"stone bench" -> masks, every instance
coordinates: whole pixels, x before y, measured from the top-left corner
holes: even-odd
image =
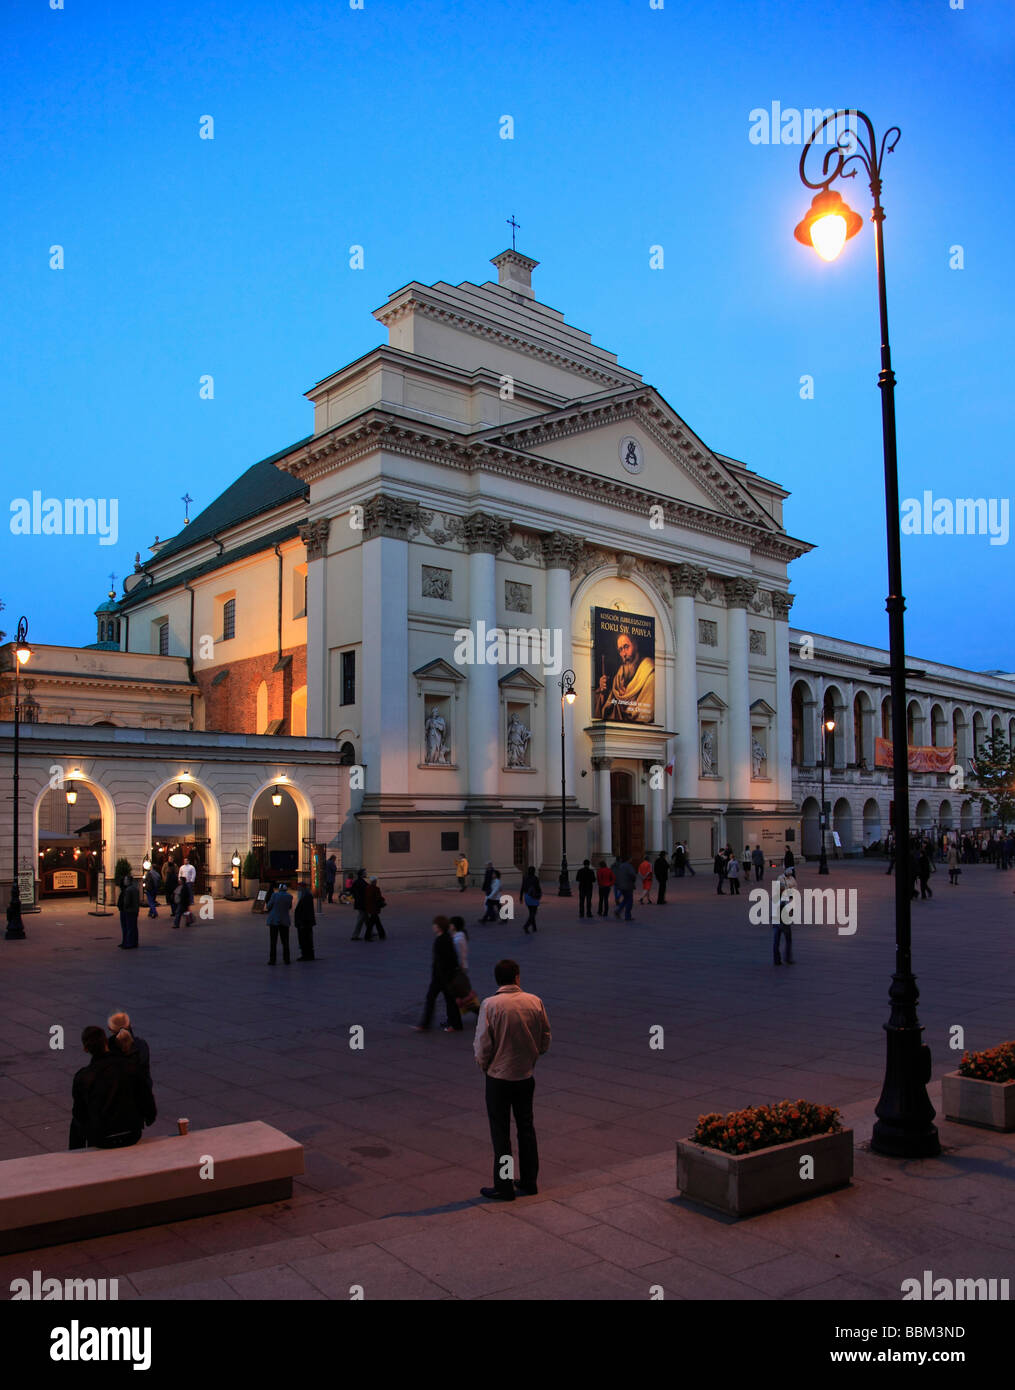
[[[135,1146],[111,1150],[89,1149],[37,1155],[0,1162],[0,1253],[11,1253],[290,1198],[293,1176],[303,1173],[303,1145],[262,1121],[253,1121],[163,1138],[144,1138]]]

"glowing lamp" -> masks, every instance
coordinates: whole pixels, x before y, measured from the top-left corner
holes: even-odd
[[[859,232],[863,224],[862,218],[847,205],[838,192],[827,189],[815,195],[808,212],[795,229],[794,236],[804,245],[813,247],[824,260],[832,261],[839,255],[845,243]]]
[[[70,783],[65,793],[66,801],[68,805],[72,805],[76,804],[78,797],[78,793],[73,783]]]
[[[167,798],[169,805],[175,809],[184,809],[190,806],[192,802],[192,798],[190,794],[182,789],[182,785],[178,783],[177,790]]]
[[[271,799],[272,803],[275,807],[279,807],[282,802],[282,793],[277,791],[271,794]]]

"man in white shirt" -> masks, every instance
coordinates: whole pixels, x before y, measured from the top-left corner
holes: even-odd
[[[494,1186],[480,1189],[483,1196],[496,1200],[514,1200],[515,1195],[535,1195],[538,1190],[538,1149],[533,1119],[534,1067],[538,1057],[548,1052],[552,1036],[543,1002],[537,996],[521,991],[519,966],[513,960],[502,960],[494,967],[498,993],[483,1000],[477,1021],[474,1048],[476,1060],[486,1077],[486,1102],[494,1151]],[[520,1178],[513,1181],[510,1123],[513,1110],[517,1132]]]

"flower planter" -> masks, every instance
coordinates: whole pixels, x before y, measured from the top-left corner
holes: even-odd
[[[738,1156],[686,1140],[677,1142],[677,1188],[685,1198],[736,1217],[755,1214],[775,1207],[813,1197],[850,1184],[853,1168],[853,1130],[813,1136]],[[813,1177],[801,1177],[801,1160],[805,1155],[813,1159]]]
[[[1006,1132],[1015,1130],[1015,1082],[992,1082],[964,1076],[956,1071],[942,1077],[942,1107],[946,1118],[953,1121]]]

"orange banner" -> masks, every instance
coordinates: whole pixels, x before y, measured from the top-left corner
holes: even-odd
[[[942,748],[930,746],[908,746],[908,771],[914,772],[947,773],[955,763],[955,747]],[[891,740],[879,736],[875,741],[875,767],[890,768],[894,767],[893,745]]]

